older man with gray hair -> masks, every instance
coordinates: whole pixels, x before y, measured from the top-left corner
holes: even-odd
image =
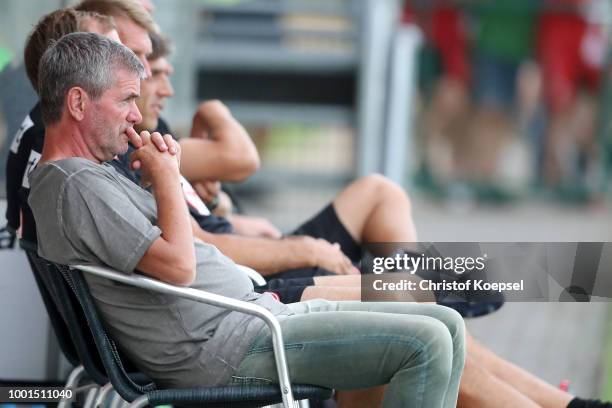
[[[62,264],[101,263],[125,273],[137,272],[176,285],[184,285],[261,305],[279,317],[287,348],[287,355],[293,381],[341,389],[365,388],[389,382],[383,406],[455,407],[464,358],[464,329],[461,317],[450,309],[434,305],[313,301],[285,306],[268,294],[256,294],[248,277],[212,245],[194,242],[189,216],[179,182],[178,147],[168,135],[136,133],[132,127],[142,119],[135,103],[145,69],[132,52],[123,46],[93,33],[74,33],[63,37],[45,52],[40,65],[40,93],[46,136],[41,160],[30,177],[31,189],[29,200],[37,224],[40,256]],[[255,317],[163,294],[157,294],[87,275],[87,283],[109,331],[138,367],[163,387],[186,387],[260,381],[278,382],[272,356],[270,334]],[[153,195],[124,178],[105,162],[126,151],[129,140],[136,146],[131,165],[141,169],[143,180],[153,185]]]

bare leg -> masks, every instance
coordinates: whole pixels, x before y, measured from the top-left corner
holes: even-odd
[[[406,194],[399,186],[380,175],[369,175],[352,183],[339,194],[333,202],[334,207],[339,218],[342,223],[357,242],[415,242],[417,238],[414,224],[411,214],[411,204]]]
[[[597,147],[596,143],[597,109],[597,101],[595,95],[581,95],[577,100],[575,104],[575,111],[573,117],[573,123],[572,127],[574,130],[576,142],[580,150],[589,156],[592,156]]]
[[[314,277],[314,286],[307,287],[303,293],[301,299],[303,301],[318,298],[330,300],[355,300],[378,301],[388,301],[429,303],[435,303],[435,297],[432,292],[428,291],[416,290],[408,292],[402,291],[381,291],[379,292],[371,290],[373,280],[378,279],[378,275],[334,275],[332,276],[322,276]],[[404,281],[411,280],[417,282],[421,280],[419,277],[408,273],[396,273],[386,279],[387,282],[392,281]]]
[[[355,391],[345,392],[338,392],[336,398],[337,404],[339,408],[377,408],[382,406],[382,400],[385,389],[384,385],[379,387],[374,387]]]
[[[471,176],[475,180],[479,180],[490,181],[497,169],[498,159],[499,155],[504,143],[504,139],[510,131],[511,127],[509,119],[504,111],[497,108],[483,106],[479,108],[475,114],[470,146],[473,150]]]
[[[463,408],[469,408],[473,407],[484,408],[539,408],[540,406],[515,389],[507,383],[499,379],[486,370],[473,356],[468,353],[466,360],[459,393],[458,407]]]
[[[570,108],[560,112],[551,114],[548,125],[545,154],[544,169],[544,174],[546,182],[551,186],[555,186],[561,182],[567,177],[568,167],[566,161],[571,144],[570,122],[567,117],[571,114]]]
[[[330,276],[317,276],[313,277],[313,279],[315,286],[323,286],[346,287],[360,287],[361,283],[361,275],[332,275]]]
[[[335,301],[338,300],[354,300],[358,301],[361,300],[361,287],[344,287],[322,286],[309,286],[303,291],[300,301],[305,301],[313,299],[323,299]]]
[[[426,150],[428,166],[434,175],[441,181],[448,181],[463,177],[464,151],[461,147],[465,144],[464,135],[470,106],[467,88],[463,82],[448,76],[443,76],[438,82],[433,93],[431,103],[425,114],[425,120]]]
[[[549,384],[537,377],[508,361],[501,358],[483,346],[471,336],[468,334],[466,337],[468,354],[477,361],[484,368],[502,381],[510,385],[520,392],[539,404],[542,408],[566,408],[573,396]]]

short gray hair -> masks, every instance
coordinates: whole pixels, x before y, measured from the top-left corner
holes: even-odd
[[[46,126],[56,123],[61,119],[64,102],[67,92],[75,86],[81,87],[94,100],[98,99],[105,91],[113,86],[115,82],[115,70],[122,69],[138,75],[141,80],[145,77],[145,71],[142,64],[131,50],[120,44],[100,35],[93,33],[83,33],[79,32],[66,35],[59,40],[51,44],[42,57],[39,68],[39,87],[43,120]]]

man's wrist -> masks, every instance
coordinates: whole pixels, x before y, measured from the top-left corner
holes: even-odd
[[[311,237],[307,236],[297,236],[295,237],[289,237],[283,239],[289,247],[289,253],[294,257],[297,267],[314,267],[318,266],[318,260],[316,250],[312,244],[315,240]]]
[[[170,183],[175,182],[180,182],[180,173],[178,169],[168,168],[161,168],[161,165],[160,168],[152,169],[151,174],[151,183],[154,187],[157,185]]]

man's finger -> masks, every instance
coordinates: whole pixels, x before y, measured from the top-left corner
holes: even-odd
[[[153,132],[151,135],[151,140],[160,152],[164,152],[168,150],[168,146],[164,138],[159,132]]]
[[[139,148],[141,147],[143,143],[141,138],[139,134],[131,127],[129,127],[126,131],[126,133],[128,137],[130,142],[135,148]]]
[[[209,192],[213,195],[217,195],[220,191],[221,189],[221,183],[218,181],[205,181],[205,186]]]
[[[202,182],[197,182],[192,185],[202,200],[206,203],[206,202],[210,202],[212,200],[213,196]]]
[[[172,141],[172,145],[174,148],[175,152],[174,154],[176,158],[179,167],[180,169],[181,159],[181,155],[182,153],[180,145],[177,141],[173,139]]]
[[[134,170],[138,170],[141,168],[141,164],[142,164],[139,158],[139,150],[136,150],[130,154],[130,167]]]
[[[344,255],[344,258],[345,274],[354,274],[354,270],[355,268],[351,261],[348,257]]]
[[[151,137],[151,136],[150,132],[146,131],[147,130],[140,132],[140,136],[142,140],[142,145],[146,145],[150,143]]]
[[[178,153],[178,151],[176,147],[176,144],[174,140],[170,134],[164,134],[163,137],[164,140],[166,145],[168,146],[168,150],[170,154],[174,155]]]

